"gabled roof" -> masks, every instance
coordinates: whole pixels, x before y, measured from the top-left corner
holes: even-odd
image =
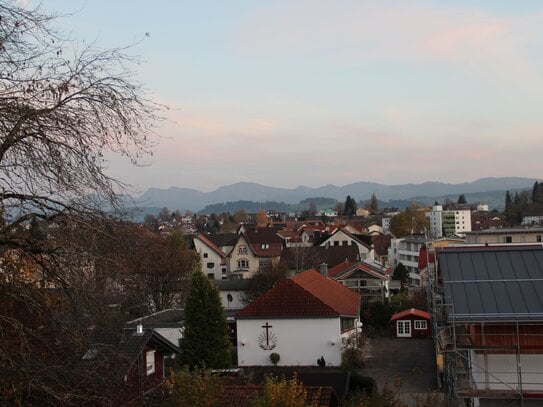
[[[431,315],[427,312],[413,308],[406,310],[393,314],[391,318],[391,321],[393,321],[407,317],[412,316],[414,316],[429,320]]]
[[[543,246],[490,246],[488,247],[476,247],[446,248],[439,254],[439,272],[442,277],[445,301],[452,304],[455,321],[543,321]]]
[[[374,278],[384,281],[389,280],[388,275],[392,272],[391,268],[387,268],[375,262],[365,260],[357,262],[344,262],[332,268],[328,271],[328,275],[336,280],[340,280],[348,277],[357,271],[361,271]]]
[[[367,243],[362,240],[361,241],[361,236],[358,236],[353,234],[342,228],[339,228],[335,230],[334,231],[327,239],[323,240],[320,244],[322,244],[326,241],[333,237],[338,233],[342,232],[349,237],[354,240],[358,243],[364,246],[369,250],[372,248],[367,244]]]
[[[194,238],[200,240],[214,251],[222,258],[226,257],[225,253],[214,243],[207,237],[203,234],[199,234]]]
[[[285,265],[290,269],[296,269],[301,268],[303,269],[316,268],[323,263],[327,264],[329,268],[333,267],[346,261],[358,261],[360,256],[357,246],[353,245],[351,246],[333,246],[327,247],[323,246],[301,247],[287,247],[282,250],[281,255],[280,263]]]
[[[236,242],[238,237],[238,233],[216,233],[214,234],[210,234],[205,236],[218,247],[233,246]]]
[[[283,239],[273,229],[269,230],[262,228],[255,232],[242,232],[228,255],[229,257],[232,253],[239,240],[243,239],[256,257],[270,258],[273,257],[279,257],[281,253]]]
[[[320,275],[316,270],[309,270],[294,277],[281,281],[267,292],[249,304],[235,315],[239,318],[288,317],[292,318],[301,317],[329,317],[350,316],[355,317],[359,316],[360,297],[357,293],[332,280]]]

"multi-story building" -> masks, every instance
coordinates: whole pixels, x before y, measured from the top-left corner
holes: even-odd
[[[391,245],[389,249],[388,260],[389,258],[389,263],[394,269],[400,262],[408,269],[410,273],[417,273],[418,271],[419,254],[421,247],[426,246],[426,238],[422,235],[410,235],[402,238],[391,239]]]
[[[468,208],[459,208],[445,209],[440,205],[435,205],[429,213],[430,223],[430,233],[432,237],[438,237],[458,235],[462,235],[466,232],[471,230],[471,210]]]

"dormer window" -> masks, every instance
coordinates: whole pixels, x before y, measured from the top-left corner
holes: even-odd
[[[269,249],[269,244],[262,244],[261,247],[261,249]]]
[[[242,245],[240,246],[239,246],[238,250],[238,254],[246,254],[244,255],[248,254],[247,247],[248,246]]]

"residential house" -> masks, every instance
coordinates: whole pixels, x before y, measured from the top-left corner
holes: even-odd
[[[439,254],[437,272],[430,281],[435,338],[438,349],[443,355],[444,364],[443,377],[447,399],[465,401],[465,405],[486,407],[510,405],[539,406],[543,405],[543,296],[543,249],[540,245],[524,246],[489,246],[445,248]]]
[[[342,344],[357,333],[360,314],[360,295],[314,270],[309,270],[278,283],[270,290],[249,304],[236,314],[238,362],[239,366],[272,365],[269,354],[277,352],[280,356],[279,365],[292,366],[310,366],[317,365],[317,360],[322,357],[330,367],[341,365]]]
[[[193,240],[194,248],[200,259],[202,267],[202,271],[206,274],[209,279],[216,280],[227,279],[228,273],[228,265],[226,259],[226,253],[221,250],[215,243],[208,238],[209,235],[198,234],[200,235],[195,236]]]
[[[229,262],[230,278],[251,278],[257,271],[269,269],[278,264],[282,248],[282,238],[273,230],[266,230],[266,228],[261,228],[253,232],[249,231],[239,234],[237,240],[232,249],[227,256]]]
[[[368,302],[379,301],[384,302],[388,295],[388,291],[392,270],[390,267],[385,267],[381,264],[371,259],[366,259],[358,262],[343,262],[328,270],[328,276],[348,288],[360,294],[364,302]]]
[[[333,267],[343,262],[348,261],[356,262],[360,260],[360,255],[357,246],[330,246],[294,247],[286,247],[281,251],[280,265],[286,268],[288,274],[293,275],[312,268],[318,269],[321,264],[325,264],[329,267]]]
[[[329,236],[320,243],[320,246],[330,247],[333,246],[355,246],[358,248],[361,259],[373,257],[373,248],[367,243],[363,241],[360,237],[349,232],[342,228],[338,228]]]

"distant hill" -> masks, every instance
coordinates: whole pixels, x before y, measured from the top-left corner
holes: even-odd
[[[270,187],[254,183],[242,182],[222,187],[210,192],[203,192],[192,189],[173,187],[167,189],[151,188],[135,200],[138,207],[167,207],[172,210],[178,209],[182,211],[188,209],[197,212],[209,205],[240,201],[264,202],[293,205],[312,197],[330,198],[343,202],[348,194],[357,201],[368,200],[374,193],[381,202],[394,201],[407,201],[407,205],[412,201],[418,201],[422,203],[432,203],[436,200],[441,202],[447,197],[455,201],[460,193],[464,193],[469,201],[481,201],[497,208],[503,207],[503,199],[506,190],[519,190],[531,188],[535,182],[541,179],[514,177],[502,177],[500,178],[483,178],[476,181],[456,184],[437,182],[426,182],[418,184],[409,184],[387,185],[370,182],[358,182],[343,186],[327,185],[316,188],[301,186],[293,189]]]

